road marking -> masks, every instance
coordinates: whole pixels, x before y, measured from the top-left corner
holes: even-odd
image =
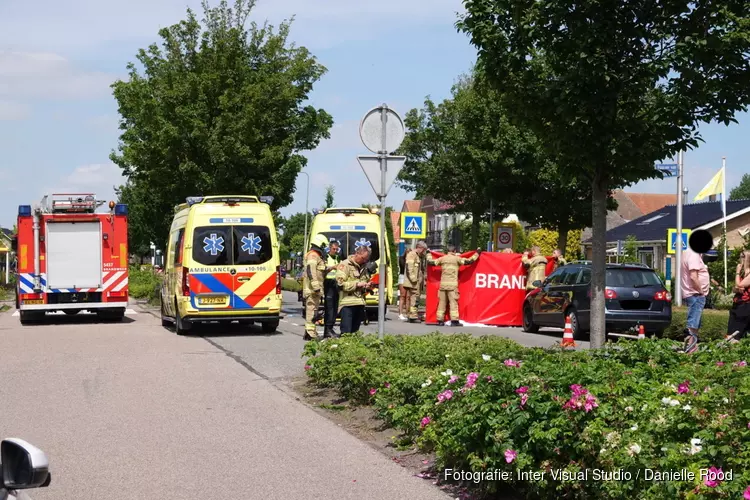
[[[292,325],[296,326],[300,326],[300,325],[296,323],[292,323]]]
[[[128,308],[125,312],[125,315],[130,316],[139,314],[138,312],[133,309]],[[49,315],[64,315],[66,314],[62,311],[57,311],[53,312],[49,312],[45,314]],[[16,317],[20,316],[20,311],[16,310],[11,316]]]

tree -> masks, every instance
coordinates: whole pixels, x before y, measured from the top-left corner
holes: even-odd
[[[750,24],[745,0],[719,0],[697,3],[686,0],[605,0],[549,0],[541,3],[533,0],[465,0],[466,13],[457,25],[479,50],[478,63],[489,80],[496,87],[513,122],[533,130],[568,179],[576,179],[591,185],[593,245],[591,343],[593,348],[603,345],[605,329],[604,307],[607,191],[648,178],[662,177],[653,164],[696,145],[700,139],[697,123],[717,120],[729,125],[737,112],[745,109],[750,99],[750,72],[747,55],[750,50]]]
[[[150,245],[152,241],[166,254],[167,236],[169,232],[168,227],[163,238],[157,239],[156,228],[164,218],[171,224],[170,214],[174,213],[174,207],[165,213],[157,213],[149,207],[151,203],[155,203],[156,193],[146,188],[138,189],[132,181],[128,181],[125,185],[120,186],[116,191],[118,202],[128,205],[128,242],[129,254],[141,257],[151,254]]]
[[[626,239],[623,248],[622,260],[620,262],[628,264],[640,263],[640,260],[638,258],[638,242],[637,238],[633,235],[629,235]]]
[[[129,81],[116,81],[112,87],[119,109],[121,135],[117,153],[112,152],[111,157],[131,183],[132,192],[152,200],[143,219],[157,244],[163,246],[167,236],[173,206],[190,196],[241,193],[273,196],[272,210],[291,203],[297,175],[308,161],[300,152],[315,148],[321,139],[328,137],[333,118],[325,111],[305,104],[315,83],[326,71],[306,49],[288,43],[290,23],[282,23],[276,32],[268,23],[260,26],[252,22],[248,31],[244,28],[255,0],[236,0],[233,9],[223,0],[214,9],[203,3],[204,17],[202,27],[191,10],[187,10],[187,19],[159,31],[163,46],[153,44],[136,55],[142,69],[128,63]],[[132,217],[143,208],[134,204]]]
[[[326,189],[325,196],[325,207],[326,209],[331,208],[334,206],[334,199],[335,187],[331,185],[330,185],[325,188]]]
[[[750,199],[750,174],[744,174],[738,186],[732,189],[728,198],[733,200],[742,199]]]
[[[287,247],[288,251],[297,253],[307,251],[303,248],[305,236],[305,213],[300,213],[293,214],[287,218],[280,218],[280,228],[282,232],[281,243]],[[308,213],[307,220],[307,228],[310,229],[313,215]],[[295,240],[298,235],[302,239]],[[295,243],[299,240],[299,244]]]
[[[500,220],[509,214],[510,197],[497,196],[497,186],[501,185],[510,192],[514,191],[510,182],[532,169],[531,164],[539,161],[538,152],[531,144],[532,136],[512,126],[506,118],[496,93],[479,77],[462,77],[452,90],[452,97],[436,105],[429,97],[425,99],[423,110],[413,109],[406,114],[405,122],[407,133],[399,152],[408,157],[399,177],[402,186],[417,192],[417,196],[432,196],[451,205],[453,213],[470,213],[472,219],[471,248],[479,246],[480,228],[489,211],[491,199],[495,220]]]

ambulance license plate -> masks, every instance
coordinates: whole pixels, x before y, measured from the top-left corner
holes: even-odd
[[[222,305],[226,303],[226,298],[222,296],[220,297],[199,297],[198,300],[199,304],[204,305],[214,305],[218,304]]]
[[[33,305],[42,304],[45,302],[41,299],[36,299],[32,300],[24,300],[23,303],[25,305]]]

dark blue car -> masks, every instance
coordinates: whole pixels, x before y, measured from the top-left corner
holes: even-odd
[[[605,305],[606,331],[610,333],[634,332],[643,324],[646,333],[661,336],[672,320],[672,297],[655,271],[645,266],[629,264],[608,264],[606,271]],[[588,332],[590,327],[591,279],[591,265],[588,261],[561,266],[527,295],[523,308],[523,328],[525,332],[537,333],[540,327],[564,328],[566,317],[570,317],[574,337],[577,341]]]

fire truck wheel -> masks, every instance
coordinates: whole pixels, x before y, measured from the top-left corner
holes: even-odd
[[[75,315],[79,313],[80,311],[81,310],[69,309],[65,309],[64,312],[67,315]]]
[[[112,311],[97,311],[97,315],[100,320],[109,321],[123,321],[125,314],[125,309],[120,309]]]
[[[22,325],[30,324],[41,321],[45,316],[45,312],[31,311],[20,311],[20,320]]]

